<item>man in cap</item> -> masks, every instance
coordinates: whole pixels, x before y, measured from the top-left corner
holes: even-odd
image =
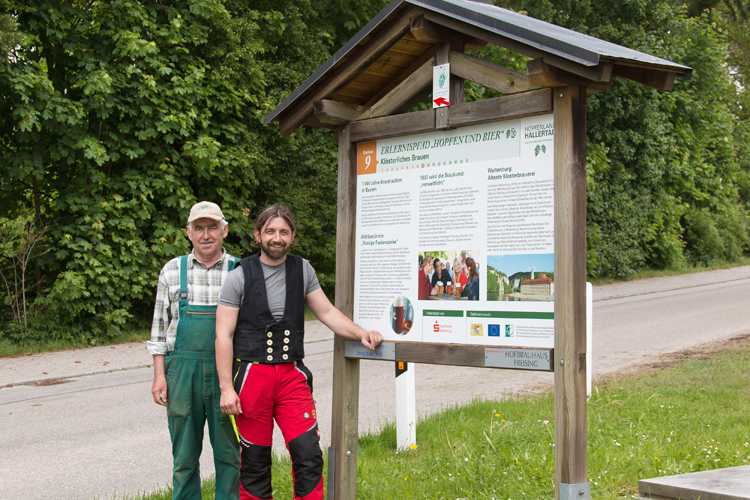
[[[314,270],[307,260],[287,253],[295,241],[295,225],[292,213],[284,205],[272,205],[260,213],[255,225],[253,246],[260,247],[260,252],[240,261],[238,269],[231,273],[222,289],[217,311],[216,352],[221,391],[221,408],[225,413],[234,415],[241,446],[241,466],[240,495],[243,500],[272,499],[271,464],[274,419],[279,426],[291,456],[294,481],[294,498],[301,500],[323,500],[323,457],[320,449],[316,409],[312,394],[312,375],[302,362],[304,355],[304,309],[305,303],[319,320],[336,333],[350,339],[359,340],[367,347],[373,349],[383,340],[378,331],[366,331],[355,324],[331,304],[320,287]]]
[[[219,206],[210,202],[199,202],[191,208],[186,230],[194,250],[188,255],[172,259],[163,268],[159,277],[151,338],[146,347],[154,360],[154,378],[152,394],[155,403],[166,406],[173,453],[173,500],[201,499],[201,481],[199,469],[199,459],[202,448],[205,422],[208,422],[209,435],[213,451],[216,474],[216,499],[235,500],[239,498],[239,447],[230,417],[220,410],[220,393],[215,362],[215,314],[221,287],[237,260],[226,252],[222,245],[228,231],[228,225]]]

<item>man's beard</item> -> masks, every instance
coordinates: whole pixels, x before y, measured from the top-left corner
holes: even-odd
[[[288,246],[274,247],[269,246],[269,244],[263,243],[261,240],[261,250],[267,255],[271,258],[275,260],[279,259],[284,256],[288,252],[289,248]]]

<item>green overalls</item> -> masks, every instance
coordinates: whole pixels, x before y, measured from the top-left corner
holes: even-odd
[[[165,360],[165,368],[167,384],[167,410],[174,462],[173,475],[173,500],[201,500],[201,481],[199,471],[199,459],[202,449],[205,422],[208,421],[209,437],[213,451],[216,474],[216,500],[239,500],[239,471],[240,463],[239,444],[229,416],[222,413],[220,406],[220,391],[215,360],[215,334],[216,306],[188,305],[187,256],[183,256],[180,263],[180,288],[179,317],[174,350],[168,353]],[[233,269],[235,261],[228,262],[229,272]]]

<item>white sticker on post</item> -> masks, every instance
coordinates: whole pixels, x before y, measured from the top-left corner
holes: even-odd
[[[433,108],[445,107],[450,106],[450,63],[433,67]]]

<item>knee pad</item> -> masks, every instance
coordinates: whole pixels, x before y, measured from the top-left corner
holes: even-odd
[[[272,457],[272,448],[268,446],[260,446],[248,443],[244,441],[241,444],[241,456],[240,483],[245,492],[254,497],[260,499],[268,499],[272,498],[272,483],[271,479]]]
[[[321,481],[324,463],[322,453],[319,444],[319,438],[317,423],[314,427],[289,442],[288,446],[291,457],[294,476],[294,487],[296,495],[300,497],[305,497],[315,490]]]

